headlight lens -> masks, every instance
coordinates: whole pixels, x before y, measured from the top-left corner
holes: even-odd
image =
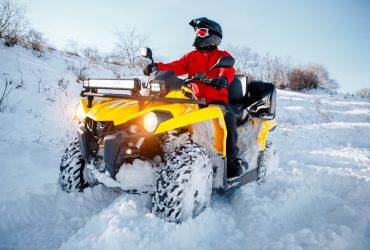
[[[161,86],[159,82],[155,82],[150,84],[150,88],[152,92],[160,92],[161,90]]]
[[[154,132],[158,124],[158,120],[157,116],[154,112],[150,112],[146,114],[145,115],[143,119],[143,126],[145,130],[146,131],[152,133],[150,132]]]
[[[150,94],[151,95],[161,95],[165,94],[165,90],[166,86],[164,82],[160,81],[153,80],[149,82]]]
[[[78,103],[75,108],[75,115],[74,117],[76,121],[81,122],[84,120],[85,116],[85,114],[82,106],[81,103]]]

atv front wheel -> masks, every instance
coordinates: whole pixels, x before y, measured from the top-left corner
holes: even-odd
[[[169,222],[174,222],[179,223],[190,217],[194,217],[201,213],[209,203],[212,190],[213,172],[211,160],[205,148],[197,144],[189,142],[178,147],[172,152],[168,156],[159,173],[152,201],[152,212],[161,218]]]
[[[67,192],[77,191],[81,191],[90,185],[84,180],[83,174],[85,166],[85,160],[82,158],[80,150],[79,143],[78,139],[74,139],[71,143],[66,149],[61,161],[60,168],[59,178],[59,182],[63,190]]]
[[[274,145],[269,141],[267,141],[265,146],[265,150],[261,152],[258,158],[258,177],[257,182],[260,184],[264,183],[266,175],[268,175],[278,168],[279,164],[279,157],[277,153],[277,151]]]

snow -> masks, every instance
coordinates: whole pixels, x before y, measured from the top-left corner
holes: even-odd
[[[23,82],[24,86],[13,90],[9,98],[9,106],[5,113],[0,113],[0,167],[1,171],[0,194],[0,249],[206,249],[370,249],[370,100],[355,97],[317,92],[311,93],[300,93],[278,90],[277,122],[279,126],[268,136],[279,152],[281,167],[267,177],[264,184],[251,183],[240,188],[228,197],[213,194],[211,205],[200,215],[181,224],[166,223],[153,215],[150,210],[151,195],[137,195],[118,192],[100,185],[88,189],[83,193],[64,193],[57,184],[58,170],[61,156],[67,143],[75,137],[74,109],[81,87],[76,81],[71,65],[88,67],[87,75],[113,77],[120,70],[120,76],[138,73],[127,69],[112,69],[107,65],[94,65],[81,58],[70,57],[58,52],[48,52],[41,58],[35,57],[31,52],[20,47],[6,48],[0,42],[0,92],[5,77],[17,84]],[[136,168],[147,168],[146,163],[136,162],[131,175],[137,176]],[[130,176],[119,173],[125,181]]]
[[[123,164],[123,165],[117,174],[116,178],[118,182],[122,183],[122,188],[126,190],[131,190],[135,189],[138,190],[143,187],[146,189],[141,191],[147,191],[147,192],[152,190],[154,186],[156,178],[156,168],[150,162],[137,159],[136,158],[132,164]]]

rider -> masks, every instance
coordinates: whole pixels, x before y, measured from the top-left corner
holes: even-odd
[[[172,70],[179,76],[186,74],[189,76],[195,76],[197,72],[204,73],[212,67],[218,60],[221,56],[232,56],[226,51],[219,50],[217,46],[220,45],[222,38],[222,30],[219,24],[205,17],[194,19],[189,23],[195,30],[194,50],[186,54],[178,60],[166,64],[159,62],[154,64],[150,64],[145,67],[143,71],[145,75],[150,75],[155,66],[160,70]],[[236,156],[239,150],[236,144],[237,142],[236,119],[228,104],[228,91],[226,87],[233,79],[236,71],[232,68],[217,68],[207,73],[206,78],[212,78],[212,86],[196,81],[191,84],[195,96],[199,99],[205,98],[206,106],[218,106],[223,112],[227,129],[227,150],[228,170],[227,177],[233,177],[241,174],[248,168],[248,164]]]

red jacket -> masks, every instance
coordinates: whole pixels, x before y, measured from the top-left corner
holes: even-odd
[[[178,60],[172,62],[167,64],[163,63],[157,63],[157,67],[161,70],[172,70],[179,76],[186,74],[189,76],[193,76],[197,73],[204,73],[208,70],[217,62],[220,57],[225,56],[231,56],[228,52],[219,50],[217,48],[210,52],[203,52],[196,50],[190,52],[186,54]],[[219,100],[228,103],[228,90],[225,88],[223,88],[219,91],[212,87],[203,83],[196,82],[191,84],[195,95],[199,99],[204,98],[207,104],[214,101]],[[221,76],[227,77],[229,83],[233,80],[235,73],[234,68],[217,68],[207,73],[206,78],[215,78]]]

